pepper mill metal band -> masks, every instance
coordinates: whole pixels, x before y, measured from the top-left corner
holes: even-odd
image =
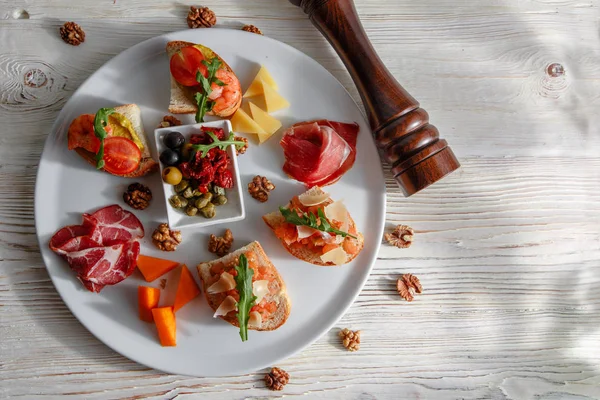
[[[440,138],[437,128],[429,123],[429,117],[426,111],[419,107],[419,103],[401,86],[381,61],[365,33],[352,0],[289,0],[294,4],[302,8],[312,22],[329,42],[343,61],[357,87],[366,110],[376,144],[385,160],[392,165],[391,171],[406,197],[416,193],[460,167],[459,162],[445,140]]]

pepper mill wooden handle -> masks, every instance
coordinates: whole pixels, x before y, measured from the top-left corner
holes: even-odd
[[[376,143],[386,161],[392,165],[392,173],[407,197],[416,193],[458,168],[460,164],[445,139],[440,139],[438,129],[429,123],[429,117],[426,111],[419,107],[419,103],[401,86],[387,69],[372,46],[362,26],[352,0],[289,0],[294,4],[302,8],[314,24],[335,49],[349,71],[362,99]]]

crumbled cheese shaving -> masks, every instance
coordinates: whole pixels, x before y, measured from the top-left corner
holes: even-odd
[[[327,218],[330,222],[334,220],[342,223],[340,230],[344,232],[348,232],[349,222],[348,211],[344,205],[342,201],[336,201],[331,204],[325,207],[324,211]]]
[[[253,294],[257,297],[256,302],[256,304],[260,303],[260,302],[264,297],[266,295],[269,293],[269,287],[268,289],[269,281],[267,280],[257,280],[259,281],[255,281],[252,283],[253,289]]]
[[[314,206],[320,204],[330,198],[330,194],[325,192],[318,186],[314,186],[306,192],[298,196],[298,201],[305,206],[309,207],[310,206]]]
[[[319,233],[320,231],[316,229],[306,226],[302,225],[298,225],[297,227],[296,225],[298,235],[297,238],[298,241],[311,236],[316,233]]]
[[[213,316],[213,318],[215,318],[219,316],[224,316],[228,314],[229,312],[238,310],[237,309],[237,301],[231,296],[227,296],[219,306],[215,312]]]
[[[323,262],[332,262],[336,265],[341,265],[347,262],[347,255],[345,251],[344,251],[342,247],[338,247],[324,254],[320,257]]]
[[[207,289],[207,293],[212,294],[222,293],[234,289],[236,286],[235,281],[233,276],[227,272],[223,272],[220,277],[218,281],[213,284]]]
[[[262,324],[262,315],[257,311],[251,311],[249,315],[248,325],[249,327],[260,328]]]

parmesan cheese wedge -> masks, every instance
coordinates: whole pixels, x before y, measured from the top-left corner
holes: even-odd
[[[269,138],[278,130],[281,128],[282,124],[281,122],[268,114],[253,103],[249,102],[249,106],[253,120],[266,132],[266,135],[260,134],[258,136],[260,143],[262,143]]]
[[[322,261],[326,263],[328,262],[332,262],[336,265],[341,265],[346,263],[347,259],[347,254],[343,249],[342,247],[338,247],[324,254],[320,257]]]
[[[263,86],[261,81],[277,91],[278,90],[278,86],[276,82],[268,71],[263,65],[244,94],[243,97],[249,97],[263,94]]]
[[[266,112],[271,113],[289,107],[290,105],[288,101],[273,89],[273,88],[261,81],[263,86],[263,91],[264,91],[263,95],[265,100],[266,108]]]
[[[256,304],[260,303],[260,302],[264,297],[266,295],[269,293],[269,287],[268,289],[269,281],[267,280],[259,280],[252,283],[254,296],[256,296]]]
[[[315,186],[298,196],[298,200],[299,200],[301,204],[308,207],[320,204],[329,199],[330,195],[331,194],[324,192],[319,186]]]
[[[348,212],[342,201],[336,201],[331,204],[325,207],[324,211],[327,218],[330,222],[334,220],[342,223],[340,230],[344,232],[348,232],[349,223]]]
[[[207,289],[207,293],[212,294],[222,293],[234,289],[236,286],[235,281],[233,276],[227,272],[223,272],[220,276],[219,280],[214,283]]]
[[[249,313],[248,325],[249,327],[258,328],[262,327],[262,318],[261,314],[257,311],[253,311]]]
[[[231,119],[232,128],[234,132],[243,133],[249,133],[261,135],[266,135],[266,133],[246,112],[239,108],[235,113]]]
[[[228,314],[229,312],[237,310],[237,303],[235,299],[231,296],[227,296],[219,306],[215,312],[213,316],[213,318],[215,318],[219,316],[224,316]]]
[[[298,241],[307,237],[309,237],[318,232],[319,232],[319,230],[306,226],[302,225],[298,225],[297,227],[296,225],[298,236],[297,234],[297,239]]]

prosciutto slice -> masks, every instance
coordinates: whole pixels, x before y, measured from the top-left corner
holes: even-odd
[[[100,292],[104,286],[116,284],[131,275],[135,269],[140,246],[136,239],[144,237],[144,230],[140,221],[131,213],[116,205],[112,205],[101,209],[91,214],[83,214],[83,221],[81,225],[73,225],[62,228],[54,234],[49,243],[49,248],[66,260],[79,279],[87,289],[93,292]]]
[[[284,172],[293,178],[304,183],[310,187],[317,185],[322,186],[331,184],[338,180],[342,175],[352,167],[356,156],[356,142],[359,128],[356,123],[351,124],[325,120],[318,120],[298,123],[286,130],[280,143],[284,151],[285,161],[283,168]]]

